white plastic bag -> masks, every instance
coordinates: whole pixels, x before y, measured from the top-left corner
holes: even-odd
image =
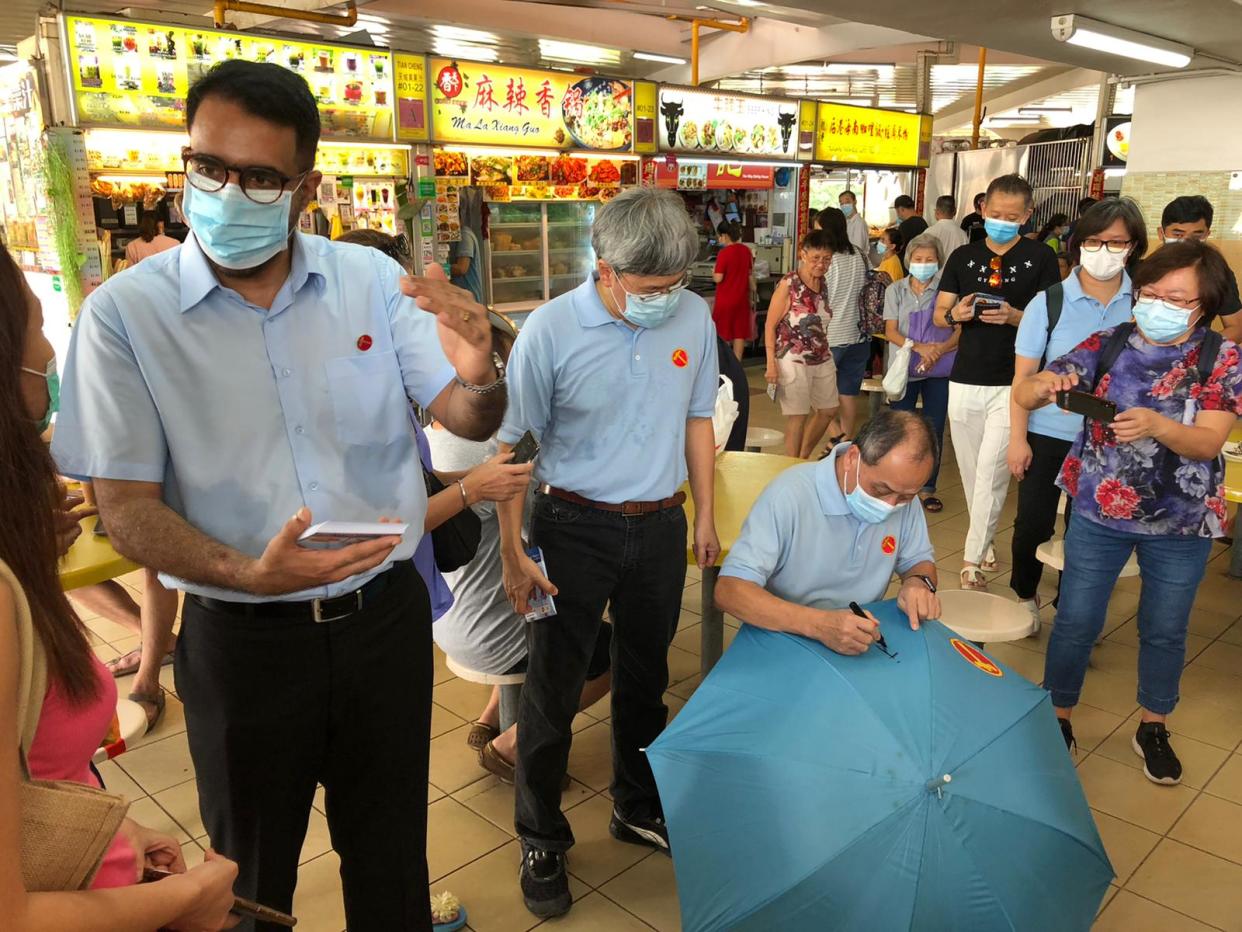
[[[909,371],[909,367],[913,349],[913,341],[907,340],[905,344],[895,350],[882,382],[887,400],[891,402],[901,400],[906,393]]]
[[[739,404],[734,400],[733,383],[727,376],[721,375],[712,418],[715,440],[715,452],[718,454],[723,451],[739,413]]]

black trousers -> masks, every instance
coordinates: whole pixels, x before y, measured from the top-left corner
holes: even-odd
[[[662,815],[653,774],[643,751],[665,728],[668,711],[662,696],[668,685],[667,651],[676,632],[686,571],[687,520],[680,506],[644,516],[622,516],[540,494],[532,515],[531,542],[542,548],[550,579],[558,588],[557,615],[527,624],[528,669],[519,704],[515,820],[517,835],[538,848],[566,851],[574,843],[573,833],[560,808],[561,786],[571,745],[571,728],[605,609],[611,604],[612,636],[611,724],[614,774],[610,790],[617,810],[629,818]]]
[[[340,857],[347,922],[351,932],[430,931],[426,831],[432,669],[430,604],[426,588],[409,560],[391,568],[387,585],[370,606],[342,620],[318,623],[309,618],[257,618],[212,609],[194,597],[186,598],[176,653],[176,684],[185,709],[190,750],[197,774],[200,810],[214,848],[240,863],[237,894],[287,912],[291,909],[301,849],[317,782],[325,786],[326,815],[334,848]],[[278,926],[247,921],[237,928],[277,932]]]
[[[1032,462],[1018,488],[1018,505],[1012,541],[1012,570],[1010,586],[1019,599],[1028,600],[1035,597],[1042,575],[1043,565],[1036,556],[1037,548],[1054,535],[1060,491],[1055,482],[1073,442],[1028,431],[1027,439],[1032,451]],[[1072,506],[1072,499],[1068,495],[1064,521],[1067,529]]]

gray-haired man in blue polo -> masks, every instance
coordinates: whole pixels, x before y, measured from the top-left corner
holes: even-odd
[[[916,414],[884,409],[862,427],[854,444],[839,444],[827,459],[787,470],[767,487],[755,504],[722,569],[715,594],[719,609],[757,627],[796,634],[817,640],[841,654],[861,654],[881,637],[876,619],[856,617],[847,605],[881,600],[895,572],[904,580],[897,601],[915,629],[923,619],[938,617],[937,574],[923,510],[912,506],[936,462],[937,439],[928,421]]]

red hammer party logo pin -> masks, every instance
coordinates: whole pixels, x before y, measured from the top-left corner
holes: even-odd
[[[674,365],[679,368],[683,368],[687,367],[689,363],[689,359],[687,351],[683,348],[678,348],[673,353],[671,358]]]

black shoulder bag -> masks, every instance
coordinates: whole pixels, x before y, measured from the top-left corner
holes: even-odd
[[[462,511],[446,521],[431,532],[435,562],[440,572],[449,572],[460,569],[473,559],[481,541],[481,521],[471,508],[464,506]],[[434,473],[424,468],[423,472],[428,499],[448,488]]]

